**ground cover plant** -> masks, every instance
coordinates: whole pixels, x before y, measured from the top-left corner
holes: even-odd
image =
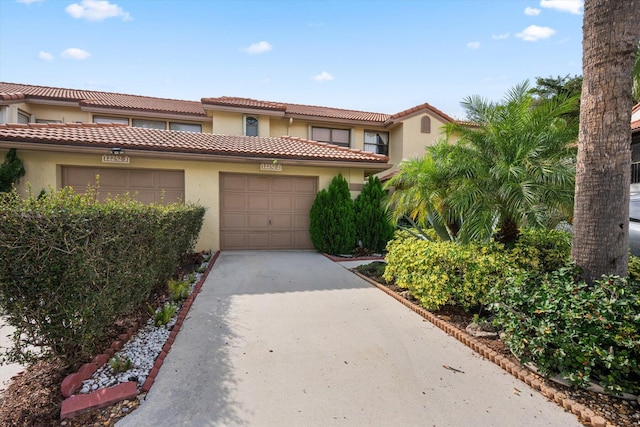
[[[93,357],[111,325],[123,314],[144,306],[152,293],[165,285],[183,254],[191,251],[201,228],[205,208],[192,205],[145,206],[126,197],[98,203],[92,191],[81,196],[68,189],[52,191],[43,197],[30,196],[23,199],[14,192],[0,194],[0,305],[8,324],[16,328],[12,347],[5,355],[7,360],[28,363],[41,359],[56,358],[72,369]],[[29,352],[30,347],[40,348],[37,354]]]

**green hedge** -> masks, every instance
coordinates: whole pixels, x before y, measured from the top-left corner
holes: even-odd
[[[388,243],[387,266],[384,278],[388,281],[394,280],[397,285],[407,289],[427,309],[437,309],[446,304],[459,305],[466,309],[485,303],[488,291],[496,284],[504,281],[511,271],[522,269],[539,274],[558,268],[568,262],[570,254],[570,235],[564,232],[549,230],[523,230],[519,241],[510,249],[496,242],[460,244],[456,242],[418,239],[405,231],[397,232],[395,238]]]
[[[125,197],[98,203],[92,193],[77,195],[69,188],[37,198],[32,195],[24,200],[14,192],[0,195],[0,308],[16,331],[13,338],[14,346],[5,356],[9,361],[30,362],[37,358],[56,357],[73,366],[93,356],[106,337],[106,331],[121,314],[141,306],[156,286],[164,286],[184,253],[192,251],[201,228],[205,209],[199,206],[179,204],[164,206],[146,206]],[[30,355],[26,349],[31,345],[42,349],[39,355]]]

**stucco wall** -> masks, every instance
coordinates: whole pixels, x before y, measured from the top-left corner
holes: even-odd
[[[421,133],[421,120],[426,114],[422,113],[408,118],[403,121],[403,150],[401,159],[406,159],[420,157],[424,156],[424,151],[425,147],[433,145],[440,139],[444,137],[442,130],[444,122],[433,116],[429,115],[431,119],[431,133]],[[398,159],[394,159],[394,163],[398,163]]]
[[[129,152],[130,161],[129,165],[115,165],[102,163],[100,154],[82,154],[18,150],[18,156],[24,163],[26,174],[20,181],[18,187],[20,193],[26,196],[29,186],[36,195],[42,189],[52,188],[60,189],[62,183],[61,166],[86,166],[143,169],[160,169],[185,170],[185,201],[189,203],[197,203],[207,208],[203,228],[195,250],[218,250],[220,246],[219,237],[219,172],[229,172],[255,174],[271,174],[305,176],[318,176],[319,189],[327,188],[334,176],[341,173],[350,184],[361,185],[364,181],[364,172],[358,169],[293,166],[284,164],[282,172],[261,172],[259,163],[225,163],[214,161],[157,159],[138,157]],[[0,150],[1,160],[5,157],[6,151]],[[351,191],[352,197],[357,195],[358,191]]]

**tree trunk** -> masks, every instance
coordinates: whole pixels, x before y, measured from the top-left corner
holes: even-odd
[[[632,105],[632,72],[637,44],[640,37],[640,0],[585,0],[583,27],[583,75],[574,210],[574,232],[572,248],[572,257],[583,270],[583,278],[589,282],[598,279],[604,274],[627,275],[629,247],[628,238],[631,153],[630,149],[631,139],[630,122]]]

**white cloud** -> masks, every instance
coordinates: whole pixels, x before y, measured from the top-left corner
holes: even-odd
[[[318,82],[322,82],[334,80],[334,78],[332,75],[325,71],[323,71],[323,72],[313,77],[314,80]]]
[[[508,33],[504,33],[502,34],[492,35],[492,39],[497,40],[501,40],[506,39],[511,35]]]
[[[476,49],[480,48],[481,44],[480,42],[476,41],[472,42],[467,43],[467,47],[471,49]]]
[[[42,60],[49,61],[53,60],[54,58],[54,56],[50,53],[44,51],[40,51],[38,54],[38,58]]]
[[[536,16],[540,14],[541,12],[541,10],[539,9],[530,7],[526,7],[524,11],[525,15],[532,16]]]
[[[257,43],[255,43],[244,49],[242,50],[246,52],[246,53],[253,54],[258,54],[270,51],[272,49],[272,45],[269,43],[265,41],[261,41]]]
[[[68,5],[65,9],[66,12],[73,17],[79,19],[85,19],[89,21],[101,21],[109,18],[120,17],[126,21],[133,19],[129,13],[124,11],[121,7],[115,4],[111,4],[108,0],[81,0],[80,4],[76,3]]]
[[[84,50],[77,48],[70,48],[65,50],[64,50],[61,55],[63,58],[70,59],[82,60],[88,58],[91,54],[88,52]]]
[[[18,3],[29,4],[41,2],[45,1],[43,0],[17,0]]]
[[[533,42],[550,37],[557,32],[551,28],[547,27],[543,27],[532,25],[523,30],[522,32],[516,34],[516,38],[517,37],[525,41],[529,41]]]
[[[574,14],[581,14],[584,2],[583,0],[540,0],[540,6],[547,8],[555,9],[559,11],[568,12]]]

